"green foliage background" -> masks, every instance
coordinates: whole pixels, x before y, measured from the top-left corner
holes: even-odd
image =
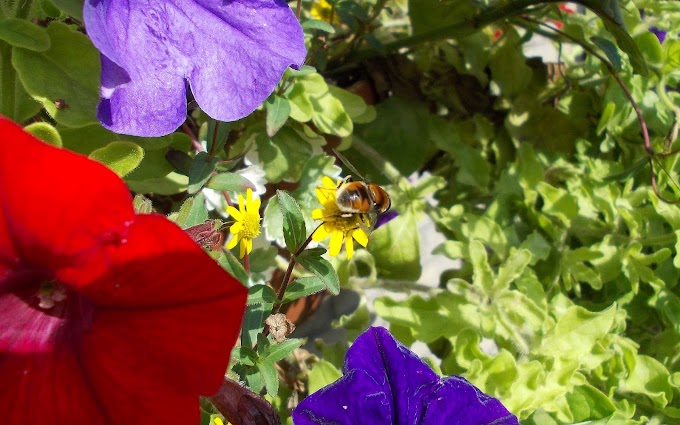
[[[313,192],[324,174],[337,179],[342,173],[330,155],[330,147],[340,147],[359,170],[387,188],[399,217],[373,232],[368,250],[357,252],[351,261],[344,256],[328,260],[324,249],[305,250],[296,260],[305,267],[297,271],[282,301],[286,303],[325,289],[336,295],[341,288],[397,285],[407,298],[380,297],[371,307],[401,341],[426,343],[434,356],[429,361],[444,374],[462,374],[485,392],[499,399],[526,424],[607,424],[680,423],[680,208],[659,198],[679,199],[677,137],[680,114],[680,3],[660,0],[583,0],[581,13],[569,14],[557,4],[531,0],[426,0],[303,2],[301,17],[308,47],[307,65],[298,71],[288,70],[277,89],[258,111],[234,124],[216,123],[195,108],[188,119],[207,152],[196,154],[189,136],[182,131],[152,140],[118,135],[103,129],[95,118],[99,76],[99,55],[81,29],[81,0],[9,1],[0,6],[0,111],[47,142],[85,154],[113,168],[137,194],[137,210],[164,212],[185,229],[217,216],[206,209],[203,187],[237,194],[253,184],[238,174],[243,154],[261,168],[268,183],[263,224],[266,233],[251,255],[248,271],[229,251],[212,253],[218,262],[250,287],[249,304],[232,374],[257,392],[263,391],[289,422],[288,401],[307,394],[279,377],[276,366],[303,342],[294,338],[278,343],[262,334],[263,323],[278,298],[271,284],[272,268],[285,269],[289,255],[298,250],[315,227],[310,211],[319,206]],[[430,290],[415,284],[422,272],[418,223],[431,219],[446,242],[428,248],[438,255],[460,261],[460,267],[445,271]],[[343,347],[321,346],[324,356],[297,376],[311,392],[340,377]],[[525,56],[522,48],[536,33],[548,37],[560,50],[561,66]],[[351,341],[369,323],[368,309],[364,303],[353,315],[340,321]],[[644,148],[640,116],[649,130],[650,150]],[[652,25],[668,32],[663,45],[649,29]],[[562,21],[561,32],[539,24]],[[216,413],[205,405],[205,423]]]

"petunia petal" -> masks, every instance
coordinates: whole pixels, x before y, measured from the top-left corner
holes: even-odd
[[[316,425],[325,424],[348,425],[360,424],[393,425],[393,412],[389,393],[384,392],[382,386],[375,379],[365,372],[360,370],[355,370],[344,375],[341,379],[309,396],[301,402],[293,412],[293,418],[295,425]]]
[[[156,423],[160,417],[163,423],[180,425],[198,423],[199,416],[197,395],[211,395],[219,388],[229,361],[228,348],[234,343],[240,323],[240,317],[235,314],[241,310],[240,304],[229,298],[216,299],[152,310],[106,309],[99,312],[91,331],[84,338],[81,351],[82,367],[89,378],[93,391],[103,397],[104,408],[112,424]],[[200,277],[196,280],[200,285],[211,284]],[[115,367],[102,367],[102,365],[115,365]]]
[[[394,403],[395,424],[399,425],[418,424],[424,413],[423,397],[429,394],[432,387],[439,382],[439,378],[425,362],[403,345],[397,342],[385,328],[374,326],[358,337],[347,353],[344,367],[344,371],[360,370],[364,371],[384,386],[382,390],[389,394]]]
[[[0,237],[0,262],[13,261],[20,257],[23,263],[38,268],[55,271],[60,268],[63,274],[77,266],[79,275],[97,276],[105,266],[99,261],[82,263],[81,254],[87,252],[95,259],[97,252],[104,247],[114,245],[125,239],[129,225],[134,216],[129,190],[115,174],[104,166],[78,154],[50,146],[36,139],[8,120],[0,117],[0,190],[3,200],[0,210],[0,223],[8,233]],[[37,192],[40,196],[26,196]],[[73,204],[76,208],[64,208]],[[8,252],[10,244],[14,252]]]
[[[134,102],[132,92],[124,91],[118,96],[126,98],[110,105],[111,127],[124,133],[141,135],[162,128],[174,130],[178,108],[182,109],[182,117],[186,112],[186,101],[176,97],[176,89],[188,81],[198,105],[209,115],[217,120],[232,121],[246,116],[261,104],[272,91],[289,65],[299,67],[305,59],[305,52],[302,28],[284,0],[236,0],[227,2],[220,0],[135,0],[86,0],[83,15],[90,38],[103,55],[123,69],[133,85],[143,85],[138,91],[145,94],[156,92],[158,96]],[[115,120],[124,116],[120,106],[127,106],[131,117],[146,115],[151,119],[146,129],[140,121],[127,122]],[[123,84],[111,88],[103,87],[103,99],[108,99],[107,94],[118,92],[127,85]],[[171,98],[164,98],[169,93],[173,93]]]
[[[467,424],[519,425],[518,419],[505,408],[500,401],[483,393],[464,378],[456,376],[451,376],[446,378],[424,399],[424,403],[429,406],[422,422],[429,425],[447,425],[451,423],[450,418],[455,417],[459,424]]]
[[[245,300],[247,290],[234,279],[228,275],[184,232],[177,226],[160,215],[138,215],[130,228],[126,242],[98,253],[108,265],[107,273],[97,280],[81,287],[79,291],[99,306],[107,306],[119,308],[163,308],[191,303],[196,303],[219,299],[229,299],[236,305]],[[241,310],[236,308],[230,313],[239,318]],[[186,282],[201,282],[201,284],[187,285]]]
[[[135,73],[133,79],[126,83],[108,89],[103,85],[108,74],[120,74],[126,71],[102,54],[102,83],[101,98],[97,110],[97,117],[104,127],[117,133],[149,137],[166,135],[176,130],[186,120],[186,87],[183,79],[168,72],[163,72],[155,76]]]
[[[106,417],[101,408],[101,402],[93,392],[87,377],[82,372],[82,365],[79,358],[71,351],[71,347],[63,347],[57,350],[43,353],[0,353],[0,374],[2,381],[0,388],[0,408],[3,425],[17,425],[46,423],[64,425],[88,425],[98,423],[105,423]]]

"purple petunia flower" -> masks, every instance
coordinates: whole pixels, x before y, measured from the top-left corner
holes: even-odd
[[[653,33],[658,39],[660,43],[663,43],[666,37],[667,33],[667,31],[662,30],[656,27],[653,26],[649,28],[649,31]]]
[[[454,376],[440,378],[430,367],[407,348],[395,340],[385,328],[373,327],[359,336],[348,351],[345,359],[344,374],[339,380],[304,399],[292,413],[295,425],[328,424],[356,424],[360,423],[384,425],[480,425],[484,424],[503,425],[519,425],[518,419],[513,415],[496,399],[486,395],[462,377]]]
[[[170,133],[182,124],[186,115],[186,99],[187,83],[201,109],[215,119],[225,121],[237,120],[251,113],[270,95],[287,67],[300,67],[306,55],[302,28],[291,10],[284,0],[86,0],[83,13],[88,35],[101,53],[101,98],[97,115],[104,126],[114,132],[143,136],[158,136]]]

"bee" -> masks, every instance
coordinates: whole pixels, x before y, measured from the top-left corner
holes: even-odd
[[[383,188],[376,184],[363,181],[349,181],[346,178],[339,186],[336,193],[336,202],[338,209],[344,213],[353,214],[382,214],[388,211],[391,206],[391,201],[389,195]]]
[[[366,222],[366,216],[371,217],[368,221],[372,227],[375,223],[375,217],[388,211],[391,206],[391,201],[387,192],[381,187],[374,183],[368,183],[343,155],[334,150],[334,152],[338,157],[349,169],[349,170],[362,180],[358,181],[352,181],[350,176],[344,179],[338,186],[336,193],[336,204],[343,216],[348,217],[354,214],[359,214],[363,222]]]

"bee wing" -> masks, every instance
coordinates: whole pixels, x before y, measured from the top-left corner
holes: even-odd
[[[375,227],[377,221],[378,213],[367,213],[362,215],[361,223],[363,223],[358,226],[365,231],[369,237]]]
[[[336,149],[332,149],[334,153],[352,173],[363,181],[367,181],[366,180],[358,170],[351,164],[347,158],[338,151]]]

